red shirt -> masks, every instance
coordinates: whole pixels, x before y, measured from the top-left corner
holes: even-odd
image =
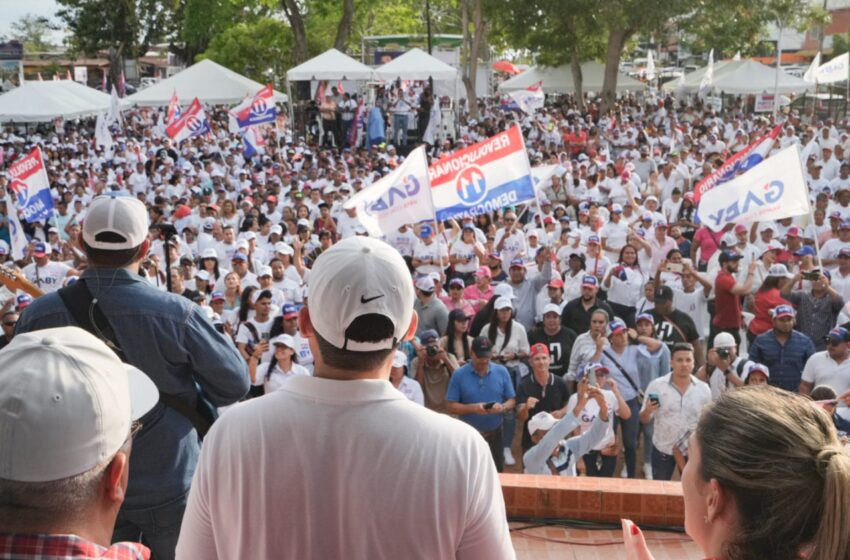
[[[0,560],[63,560],[98,559],[121,560],[148,560],[150,556],[150,550],[141,544],[129,542],[115,543],[108,549],[74,535],[30,534],[0,534]]]
[[[754,313],[754,317],[749,326],[749,331],[756,335],[759,335],[772,329],[772,318],[769,311],[780,305],[791,305],[788,301],[781,297],[781,292],[777,287],[766,291],[759,291],[755,293]]]
[[[715,327],[723,329],[730,328],[740,328],[742,321],[740,297],[730,292],[736,284],[736,280],[733,275],[723,270],[717,276],[715,283],[715,315],[712,323]]]

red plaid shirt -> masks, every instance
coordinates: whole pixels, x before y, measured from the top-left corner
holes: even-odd
[[[122,560],[149,560],[150,552],[148,548],[138,543],[124,542],[114,544],[108,549],[74,535],[28,534],[0,534],[0,560],[62,560],[99,559]]]

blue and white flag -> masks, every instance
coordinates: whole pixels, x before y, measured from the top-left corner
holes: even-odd
[[[10,232],[11,244],[11,255],[13,260],[18,261],[26,258],[28,242],[18,216],[18,212],[16,207],[13,203],[7,191],[5,198],[5,202],[8,213],[8,220]]]
[[[425,147],[421,146],[412,151],[404,161],[391,173],[355,194],[345,203],[344,208],[357,208],[357,218],[371,236],[381,236],[396,230],[403,225],[434,219],[434,212]]]
[[[514,100],[519,108],[527,114],[531,115],[537,110],[543,108],[545,100],[545,96],[542,90],[542,81],[538,81],[525,89],[516,91],[509,92],[509,96]]]

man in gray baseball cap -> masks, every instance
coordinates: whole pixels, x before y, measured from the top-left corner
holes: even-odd
[[[139,419],[157,403],[159,395],[154,383],[141,371],[120,361],[105,344],[92,335],[77,327],[62,327],[18,335],[0,353],[0,555],[16,559],[45,558],[105,557],[126,559],[147,558],[149,551],[138,543],[119,543],[109,550],[116,517],[127,490],[130,451]]]

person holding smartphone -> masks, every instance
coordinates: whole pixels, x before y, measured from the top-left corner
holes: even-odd
[[[695,430],[702,408],[711,402],[711,391],[708,385],[692,375],[694,364],[694,349],[690,343],[675,343],[671,349],[671,372],[666,375],[652,381],[647,387],[646,394],[640,414],[640,421],[645,424],[654,419],[654,428],[652,440],[652,472],[654,480],[671,480],[676,467],[673,448],[688,430]]]

